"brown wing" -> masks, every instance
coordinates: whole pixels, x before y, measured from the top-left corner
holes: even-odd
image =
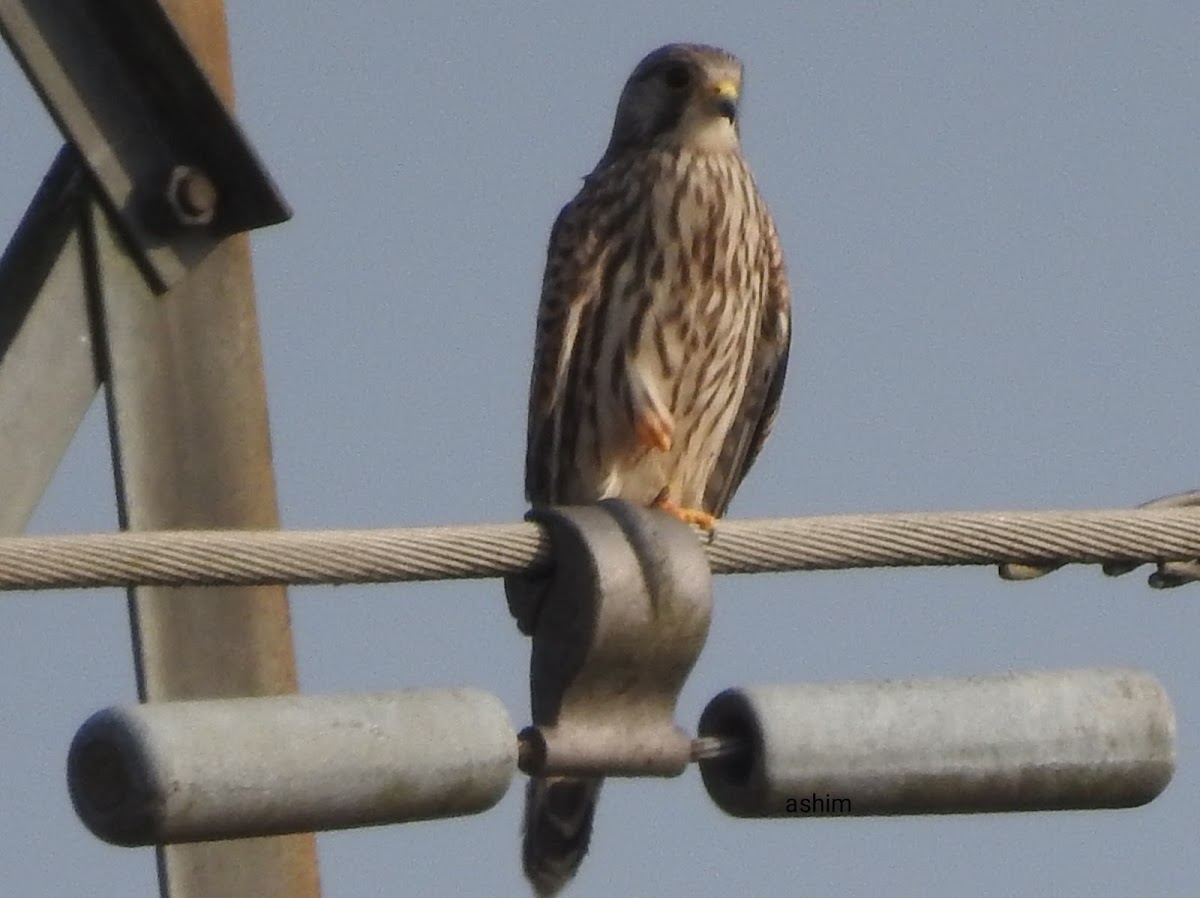
[[[757,457],[774,423],[785,378],[791,337],[790,296],[782,252],[773,221],[764,210],[768,238],[765,256],[766,276],[766,296],[749,368],[747,385],[740,407],[724,443],[716,465],[709,479],[704,498],[704,509],[718,517],[724,514],[733,495]]]
[[[587,182],[578,196],[561,211],[551,231],[537,319],[528,419],[525,483],[526,498],[533,504],[558,502],[563,465],[564,400],[569,393],[569,380],[577,375],[578,359],[577,344],[584,322],[595,305],[599,288],[598,267],[602,249],[590,208],[595,200]]]

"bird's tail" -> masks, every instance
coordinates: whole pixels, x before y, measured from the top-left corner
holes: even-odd
[[[576,873],[586,853],[589,844],[597,799],[602,780],[560,777],[542,778],[533,777],[529,781],[526,796],[522,859],[525,873],[539,898],[550,898],[558,893]]]

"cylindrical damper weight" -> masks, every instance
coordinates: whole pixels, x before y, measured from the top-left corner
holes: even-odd
[[[68,758],[69,790],[78,815],[96,836],[118,845],[140,845],[236,838],[353,827],[470,814],[489,809],[504,795],[516,770],[517,739],[506,710],[495,696],[473,689],[431,689],[372,694],[272,697],[173,702],[108,708],[93,715],[75,735]]]
[[[701,761],[703,779],[712,799],[729,814],[745,817],[770,817],[990,812],[1137,806],[1160,794],[1174,773],[1176,720],[1162,686],[1148,673],[1122,669],[1087,669],[965,678],[768,686],[728,690],[711,700],[698,725],[701,736],[734,737],[744,748],[732,757]]]

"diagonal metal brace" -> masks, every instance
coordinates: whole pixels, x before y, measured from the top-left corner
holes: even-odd
[[[68,146],[60,153],[0,261],[0,460],[0,534],[17,535],[24,529],[98,389],[102,372],[87,291],[86,246],[82,224],[87,213],[89,186],[73,149]]]
[[[619,500],[606,500],[595,506],[535,508],[527,517],[548,527],[554,547],[555,568],[547,581],[511,577],[505,581],[509,605],[522,631],[533,638],[531,665],[531,702],[533,725],[521,734],[523,746],[522,770],[530,774],[673,776],[683,772],[690,758],[691,739],[674,721],[674,705],[706,639],[712,612],[711,572],[701,543],[692,529],[664,512],[647,510]]]
[[[0,31],[67,140],[75,146],[134,249],[140,265],[156,293],[172,286],[229,234],[284,221],[291,213],[270,177],[157,0],[0,0]]]

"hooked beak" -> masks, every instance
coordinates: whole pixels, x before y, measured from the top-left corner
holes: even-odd
[[[714,108],[718,115],[727,119],[732,123],[736,121],[737,113],[738,88],[735,82],[730,80],[725,80],[713,84],[710,89],[712,96]]]

